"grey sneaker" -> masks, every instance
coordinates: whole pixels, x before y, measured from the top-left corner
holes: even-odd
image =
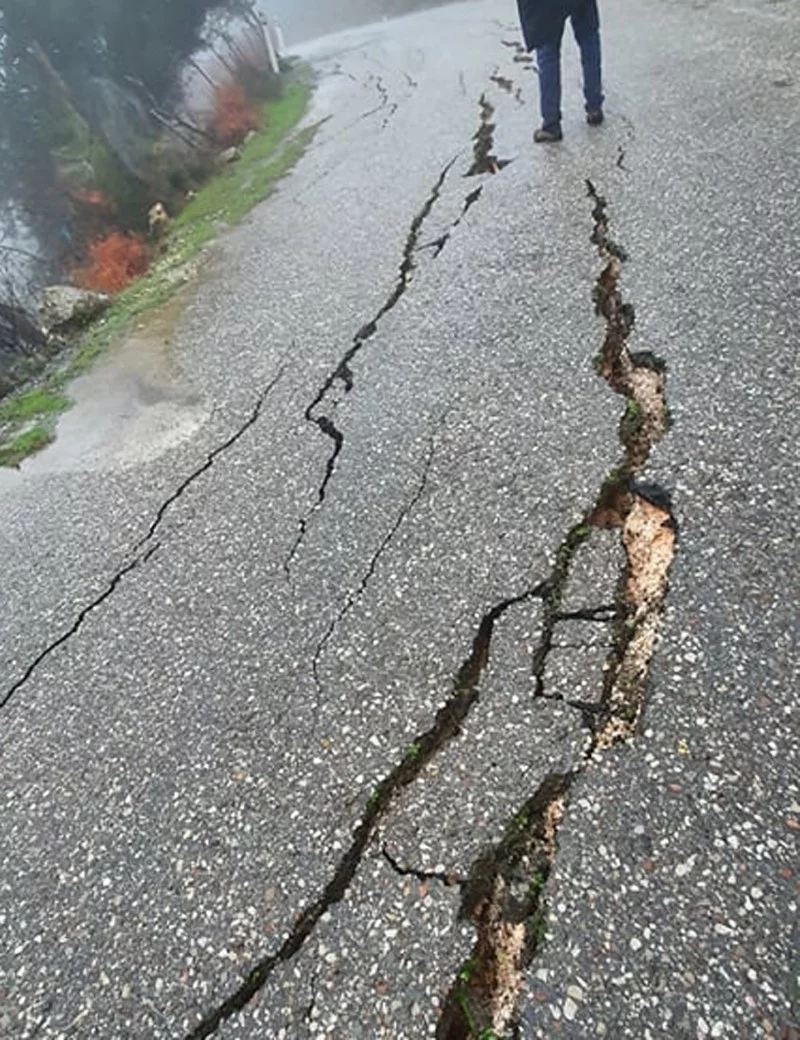
[[[533,138],[535,143],[554,143],[562,140],[563,135],[560,127],[554,128],[546,128],[542,127],[534,132]]]
[[[602,109],[587,111],[586,118],[587,123],[591,126],[600,126],[604,121],[604,114]]]

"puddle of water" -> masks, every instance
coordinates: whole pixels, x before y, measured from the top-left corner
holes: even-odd
[[[111,350],[91,371],[70,384],[68,392],[75,405],[59,418],[54,444],[24,463],[21,472],[4,475],[0,488],[21,477],[77,471],[100,471],[134,466],[153,459],[191,437],[208,417],[209,407],[188,383],[175,362],[173,346],[177,324],[187,302],[185,290],[151,315],[145,316],[129,337]]]

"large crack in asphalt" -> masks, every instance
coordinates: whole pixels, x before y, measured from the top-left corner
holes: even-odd
[[[316,427],[332,444],[314,503],[300,519],[296,536],[284,563],[284,572],[290,578],[292,564],[302,545],[311,519],[323,505],[345,442],[344,434],[328,414],[318,414],[318,410],[328,403],[333,411],[339,401],[330,399],[338,391],[347,396],[354,387],[353,363],[365,346],[376,335],[381,320],[397,306],[407,290],[417,265],[416,255],[423,226],[440,197],[447,178],[457,159],[457,155],[449,160],[440,171],[423,204],[414,217],[407,233],[397,277],[392,291],[373,317],[363,325],[355,335],[349,348],[326,378],[304,413],[305,420]]]
[[[19,678],[8,687],[0,697],[0,709],[5,708],[16,694],[24,687],[47,658],[79,632],[87,618],[102,606],[116,591],[126,577],[146,564],[160,547],[161,543],[156,541],[156,536],[169,510],[188,490],[195,482],[212,468],[218,459],[232,449],[243,436],[258,422],[268,398],[284,374],[285,367],[282,363],[276,374],[259,394],[247,417],[236,428],[232,434],[205,456],[205,460],[191,472],[158,508],[146,532],[126,555],[134,556],[116,571],[102,591],[80,610],[66,629],[48,644],[26,667]]]
[[[375,787],[367,803],[350,845],[339,861],[330,879],[318,897],[299,914],[288,937],[277,951],[262,959],[251,971],[240,987],[226,1000],[206,1015],[188,1034],[186,1040],[201,1040],[212,1035],[226,1021],[243,1010],[268,981],[277,968],[293,958],[303,947],[326,912],[343,899],[352,882],[379,824],[387,814],[397,795],[415,781],[425,767],[439,751],[457,737],[463,724],[480,698],[480,681],[489,659],[494,630],[499,620],[511,609],[546,594],[546,582],[541,582],[525,589],[519,594],[496,603],[481,618],[469,654],[460,667],[450,695],[436,715],[432,725],[412,742],[403,758]]]
[[[509,165],[512,160],[498,158],[494,153],[494,135],[497,125],[492,121],[496,110],[484,93],[479,100],[480,121],[478,129],[473,139],[473,161],[466,174],[467,178],[487,174],[496,174]]]
[[[233,995],[207,1013],[184,1040],[202,1040],[213,1035],[223,1023],[244,1010],[257,994],[261,992],[277,969],[300,953],[324,915],[344,898],[380,825],[389,814],[399,793],[416,781],[431,760],[456,738],[481,697],[481,679],[489,663],[493,638],[497,625],[508,612],[535,599],[543,603],[559,603],[565,582],[563,554],[559,553],[548,577],[531,585],[518,594],[499,601],[482,616],[473,639],[470,653],[460,666],[449,697],[437,713],[431,726],[412,741],[402,759],[374,788],[355,829],[351,844],[336,865],[330,879],[315,900],[300,912],[288,937],[278,950],[261,959]],[[473,899],[477,874],[472,870],[468,879],[450,873],[425,872],[402,866],[384,844],[381,856],[399,876],[413,876],[422,881],[437,881],[446,886],[460,886],[467,899]],[[595,610],[599,621],[603,613],[617,608],[601,606]],[[539,791],[528,801],[537,806],[543,795]],[[428,458],[428,469],[432,460],[432,448]],[[427,478],[423,471],[422,491]]]
[[[627,254],[611,237],[607,201],[588,180],[594,225],[591,238],[604,265],[592,291],[596,313],[605,320],[605,340],[596,361],[597,372],[626,402],[619,433],[625,453],[621,464],[604,483],[586,517],[568,533],[557,555],[553,580],[544,604],[544,631],[532,661],[537,697],[545,696],[544,675],[557,624],[584,618],[612,624],[612,646],[605,664],[600,704],[582,706],[589,740],[569,772],[548,774],[511,820],[501,841],[478,857],[462,890],[461,917],[471,922],[477,934],[473,952],[453,982],[436,1029],[437,1040],[479,1040],[484,1037],[519,1036],[517,1009],[526,974],[539,949],[545,934],[545,888],[558,853],[558,837],[573,786],[602,752],[635,736],[643,707],[667,592],[669,570],[676,550],[677,528],[668,497],[661,489],[636,484],[654,446],[669,429],[665,365],[650,353],[631,354],[627,346],[635,321],[634,307],[624,301],[620,288],[621,268]],[[575,553],[595,528],[616,528],[620,533],[625,561],[616,604],[579,612],[561,613],[561,601]]]
[[[426,244],[420,241],[424,226],[441,196],[446,181],[458,158],[454,156],[441,170],[420,209],[414,217],[408,231],[395,284],[390,294],[374,316],[359,329],[346,352],[328,375],[304,413],[306,422],[315,426],[332,444],[314,502],[298,521],[297,533],[284,562],[284,573],[290,580],[292,567],[302,546],[313,517],[323,506],[345,444],[345,435],[329,413],[335,411],[342,397],[347,396],[354,388],[353,363],[366,345],[376,335],[381,320],[397,306],[407,290],[418,265],[417,254],[431,248],[434,259],[439,256],[472,207],[481,199],[483,184],[467,193],[458,215],[441,235]],[[465,177],[498,173],[514,160],[499,159],[493,154],[495,125],[492,121],[495,109],[483,93],[479,100],[479,125],[473,139],[473,159]],[[328,413],[318,411],[328,405]]]
[[[507,905],[508,897],[520,904],[519,889],[509,884],[511,872],[528,876],[526,892],[538,904],[556,848],[557,828],[569,788],[601,743],[601,728],[615,711],[611,684],[606,708],[591,712],[585,704],[564,700],[564,704],[577,710],[592,736],[585,758],[570,773],[549,775],[517,813],[503,842],[480,857],[466,880],[447,873],[432,874],[401,866],[384,845],[380,854],[398,875],[461,886],[463,911],[476,925],[479,936],[472,969],[463,969],[444,1008],[437,1035],[449,1038],[479,1036],[471,1007],[490,1008],[489,1020],[508,1022],[517,1003],[517,981],[505,966],[530,957],[529,924],[537,920],[536,905],[523,924],[513,920]],[[400,792],[416,780],[430,761],[461,733],[461,728],[480,699],[482,675],[488,663],[496,624],[512,609],[536,598],[542,602],[545,616],[544,632],[533,663],[539,698],[548,698],[537,682],[546,665],[557,624],[587,618],[605,624],[629,613],[629,606],[622,602],[565,614],[560,609],[573,557],[593,529],[595,508],[566,534],[548,578],[494,605],[482,616],[468,657],[462,662],[450,695],[430,726],[410,744],[405,756],[374,788],[348,847],[318,897],[300,912],[281,947],[258,962],[235,992],[207,1013],[185,1039],[201,1040],[214,1034],[224,1022],[242,1012],[281,966],[299,955],[324,915],[344,898],[376,833]],[[419,233],[444,184],[453,161],[443,170],[408,236],[399,283],[377,317],[356,336],[350,349],[319,391],[305,415],[335,442],[315,508],[320,508],[344,442],[343,434],[313,411],[339,381],[347,394],[354,384],[350,363],[375,331],[379,318],[395,305],[406,288]],[[417,490],[400,515],[368,567],[357,591],[345,602],[344,613],[352,609],[405,518],[423,495],[433,451],[431,447]],[[604,271],[597,283],[607,288],[602,304],[597,287],[594,298],[600,314],[615,292],[618,305],[614,314],[617,351],[627,353],[626,340],[632,328],[632,313]],[[622,254],[608,236],[606,221],[604,237],[599,222],[592,237],[602,255],[618,259]],[[318,645],[314,658],[317,675],[320,659],[342,617],[341,613]],[[634,444],[633,429],[624,425],[626,450]],[[311,514],[307,514],[288,564],[298,548]],[[486,998],[477,1002],[473,987]],[[516,952],[509,960],[509,943]],[[456,1031],[466,1022],[467,1033]],[[636,431],[650,428],[644,422]]]
[[[481,697],[480,680],[488,663],[495,626],[508,611],[537,597],[555,610],[566,577],[562,573],[561,554],[549,578],[493,605],[481,618],[469,654],[460,667],[451,692],[429,728],[413,741],[403,759],[374,789],[348,848],[317,900],[305,908],[296,920],[292,932],[277,952],[260,961],[233,995],[207,1014],[186,1037],[191,1040],[212,1035],[222,1023],[241,1011],[266,984],[275,969],[298,954],[327,910],[344,898],[380,822],[384,819],[399,792],[415,781],[430,760],[459,734],[462,725]],[[310,518],[323,503],[345,438],[328,416],[314,414],[335,388],[349,394],[354,384],[351,363],[375,332],[381,319],[395,307],[407,289],[415,268],[421,229],[439,198],[456,156],[441,171],[429,195],[410,226],[395,288],[377,313],[355,336],[352,344],[305,411],[305,419],[319,428],[333,443],[315,506],[301,519],[298,535],[285,565],[287,572],[302,542]],[[109,598],[127,575],[147,562],[161,546],[154,538],[169,509],[197,480],[257,422],[269,394],[282,376],[283,368],[259,396],[249,417],[191,473],[158,509],[147,531],[132,550],[139,555],[117,571],[105,591],[82,610],[68,630],[47,647],[0,700],[0,708],[27,682],[46,657],[78,632],[86,618]],[[500,172],[510,161],[493,157],[494,109],[483,94],[480,100],[480,125],[475,137],[473,165],[465,176]],[[418,488],[373,557],[358,590],[334,623],[334,630],[366,589],[380,558],[424,492],[432,457],[431,447]],[[467,194],[461,212],[442,239],[436,240],[437,254],[481,195],[482,186]],[[437,880],[471,889],[470,880],[445,875]],[[412,873],[402,868],[385,849],[384,858],[399,874]],[[332,630],[317,650],[320,657],[333,634]]]

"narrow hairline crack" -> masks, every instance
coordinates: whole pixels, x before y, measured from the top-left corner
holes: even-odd
[[[10,686],[0,698],[0,710],[6,707],[14,696],[32,677],[42,663],[55,651],[78,633],[86,619],[106,601],[116,590],[125,577],[148,562],[162,544],[153,541],[168,511],[184,494],[197,479],[210,470],[220,456],[230,450],[259,419],[266,401],[285,372],[285,363],[282,363],[276,374],[258,396],[250,414],[231,436],[207,455],[203,463],[194,470],[189,475],[158,509],[146,533],[127,554],[134,557],[116,572],[102,592],[86,605],[78,614],[71,625],[57,638],[47,645],[27,667],[19,679]]]
[[[153,538],[168,511],[183,495],[196,480],[211,469],[219,456],[224,454],[238,442],[258,421],[268,398],[284,375],[286,366],[284,361],[280,366],[276,374],[258,396],[248,416],[232,435],[206,455],[204,462],[190,473],[174,492],[165,501],[159,508],[147,532],[134,546],[133,552],[137,552]]]
[[[618,604],[610,604],[592,608],[588,608],[565,612],[556,612],[556,622],[579,621],[585,621],[605,624],[613,620],[618,616],[620,609]]]
[[[390,851],[385,843],[381,847],[381,855],[395,873],[402,877],[413,877],[423,883],[430,881],[437,881],[446,887],[456,887],[463,888],[468,879],[459,876],[453,873],[432,871],[428,871],[401,865],[394,855]]]
[[[435,452],[435,437],[431,435],[427,451],[423,460],[423,467],[414,492],[398,513],[394,522],[379,544],[357,586],[347,596],[341,608],[332,620],[316,647],[312,660],[312,672],[317,692],[317,707],[324,692],[320,672],[322,658],[337,629],[365,593],[382,557],[389,548],[405,521],[421,500],[426,490]]]
[[[155,543],[144,554],[137,557],[118,570],[101,593],[80,611],[69,628],[47,646],[28,666],[20,678],[7,689],[0,700],[0,709],[5,708],[13,697],[31,678],[40,665],[56,650],[77,634],[88,617],[112,596],[125,577],[146,563],[160,549],[160,543]]]

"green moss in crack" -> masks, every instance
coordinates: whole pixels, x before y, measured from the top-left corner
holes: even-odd
[[[545,940],[547,931],[545,908],[539,907],[528,918],[526,922],[526,932],[529,950],[533,952],[538,949]]]
[[[528,886],[528,894],[531,899],[538,899],[546,884],[548,879],[548,872],[543,869],[538,869],[533,874]]]

